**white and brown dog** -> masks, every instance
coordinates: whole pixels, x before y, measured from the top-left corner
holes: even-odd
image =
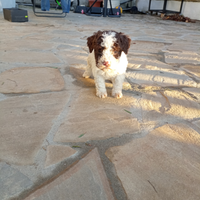
[[[88,78],[92,75],[94,76],[96,88],[96,95],[101,98],[107,97],[107,93],[105,85],[105,80],[111,80],[113,84],[112,95],[117,98],[122,98],[122,88],[125,77],[125,74],[127,67],[128,62],[127,57],[128,50],[130,46],[131,40],[129,37],[120,32],[120,33],[113,31],[98,31],[91,36],[87,38],[87,44],[89,48],[90,53],[88,57],[86,70],[83,75],[83,77]]]

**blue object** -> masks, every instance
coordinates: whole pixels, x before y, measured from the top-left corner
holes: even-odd
[[[41,0],[41,10],[44,11],[49,11],[50,9],[50,1],[48,0]]]
[[[64,14],[65,13],[69,13],[71,4],[71,0],[61,0],[61,6]],[[41,0],[41,10],[44,11],[49,11],[50,9],[50,1],[48,0]]]
[[[64,13],[69,13],[71,4],[71,0],[61,0],[61,6]]]

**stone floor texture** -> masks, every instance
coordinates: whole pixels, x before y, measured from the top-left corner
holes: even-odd
[[[159,16],[123,14],[121,18],[92,17],[71,12],[64,18],[45,18],[35,16],[30,7],[22,7],[28,10],[29,22],[23,23],[12,23],[5,20],[0,12],[0,200],[139,200],[200,200],[200,44],[200,22],[192,23],[187,23],[163,20]],[[131,37],[132,42],[128,57],[129,62],[125,81],[123,85],[123,99],[116,99],[111,96],[112,83],[106,82],[108,97],[103,100],[95,96],[95,86],[93,78],[85,79],[81,76],[86,68],[88,52],[86,41],[87,37],[99,30],[114,30],[123,32]]]

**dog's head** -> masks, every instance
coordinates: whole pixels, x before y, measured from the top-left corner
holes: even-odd
[[[96,62],[96,66],[103,71],[111,69],[118,63],[122,54],[127,54],[130,46],[131,40],[129,37],[120,32],[112,31],[99,31],[95,33],[92,36],[87,38],[87,44],[89,48],[90,54],[94,49],[95,58]]]

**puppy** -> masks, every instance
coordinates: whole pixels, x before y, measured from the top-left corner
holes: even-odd
[[[128,50],[130,47],[131,39],[127,36],[120,32],[112,31],[98,31],[91,36],[87,38],[87,44],[90,53],[87,60],[87,66],[86,70],[83,75],[83,77],[88,78],[93,74],[95,82],[96,90],[96,95],[101,98],[107,97],[107,93],[105,85],[105,80],[111,80],[113,84],[112,95],[116,98],[122,98],[122,88],[125,77],[125,74],[127,67],[128,62],[127,57]]]

